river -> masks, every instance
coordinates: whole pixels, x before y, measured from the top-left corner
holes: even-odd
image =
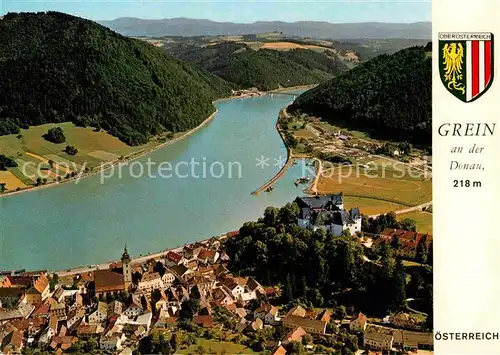
[[[223,101],[216,104],[218,112],[211,122],[187,138],[140,158],[132,165],[122,168],[121,174],[115,169],[112,177],[104,179],[99,175],[88,177],[78,182],[7,197],[0,199],[0,269],[60,269],[103,262],[119,258],[125,244],[132,255],[149,253],[222,234],[239,228],[243,223],[260,217],[267,206],[281,206],[301,194],[303,187],[296,187],[292,182],[303,174],[304,164],[294,165],[276,185],[274,191],[254,196],[250,193],[263,184],[280,169],[275,159],[286,159],[286,149],[275,128],[278,111],[292,100],[292,96],[274,95]],[[158,165],[163,162],[170,165],[171,170],[159,170]],[[262,156],[269,165],[256,166]],[[147,163],[151,172],[139,177],[141,168],[147,173]],[[174,177],[175,167],[181,176]]]

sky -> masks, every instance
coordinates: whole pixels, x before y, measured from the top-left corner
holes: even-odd
[[[146,19],[155,19],[184,17],[225,22],[249,23],[257,21],[284,21],[288,22],[303,21],[325,21],[333,23],[360,22],[408,22],[431,21],[431,0],[412,1],[406,0],[387,0],[383,1],[369,0],[361,1],[341,0],[286,0],[274,1],[256,0],[252,1],[232,0],[199,0],[195,1],[189,0],[176,1],[166,0],[58,0],[54,1],[36,0],[0,0],[0,15],[9,12],[33,12],[50,10],[63,12],[93,20],[110,20],[121,17],[136,17]]]

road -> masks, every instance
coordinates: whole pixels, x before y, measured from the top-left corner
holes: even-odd
[[[421,211],[425,208],[432,206],[432,201],[428,202],[426,202],[426,203],[415,206],[400,210],[393,212],[397,215],[415,211],[419,210]],[[372,215],[368,217],[370,218],[377,218],[377,217],[382,214],[375,214],[377,215]]]

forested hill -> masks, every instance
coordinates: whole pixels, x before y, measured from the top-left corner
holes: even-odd
[[[94,22],[56,12],[39,13],[7,14],[0,23],[0,134],[16,133],[22,127],[52,122],[72,121],[78,124],[101,127],[130,145],[145,143],[150,136],[166,130],[177,132],[195,127],[208,117],[215,109],[211,102],[215,98],[229,94],[231,88],[223,80],[170,56],[166,56],[162,50],[141,41],[124,37]]]
[[[398,52],[392,55],[382,55],[360,65],[348,72],[308,91],[297,98],[291,107],[291,110],[317,116],[361,130],[370,131],[373,136],[398,141],[409,141],[419,144],[431,144],[431,84],[432,70],[430,53],[423,47],[412,47]]]
[[[235,88],[243,88],[256,87],[262,90],[269,90],[284,87],[309,84],[315,84],[326,81],[348,69],[345,63],[339,59],[331,51],[331,55],[306,49],[295,49],[287,51],[279,51],[267,49],[254,50],[243,43],[224,42],[214,45],[199,47],[172,49],[171,53],[212,73],[233,84]]]

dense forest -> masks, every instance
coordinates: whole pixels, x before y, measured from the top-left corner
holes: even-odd
[[[70,121],[83,126],[94,126],[104,129],[130,145],[145,143],[149,137],[167,130],[172,132],[183,131],[195,127],[215,111],[212,99],[230,94],[230,86],[223,80],[178,59],[167,55],[161,50],[142,41],[124,37],[94,22],[56,12],[39,13],[7,14],[0,23],[0,135],[18,132],[20,127],[56,122]]]
[[[290,203],[281,208],[267,207],[263,217],[256,222],[247,222],[240,229],[240,236],[227,240],[226,247],[230,260],[229,269],[245,275],[252,275],[265,284],[270,285],[280,284],[285,302],[299,302],[317,307],[348,305],[351,309],[373,315],[384,315],[391,311],[397,311],[405,307],[407,298],[418,298],[422,301],[419,305],[424,312],[432,313],[432,266],[410,268],[404,267],[401,260],[395,257],[390,245],[385,244],[380,253],[375,254],[364,249],[358,237],[348,235],[336,236],[320,231],[314,232],[298,227],[296,217],[299,207],[294,203]],[[382,225],[393,227],[399,226],[394,215],[389,214],[376,220],[365,220],[363,225],[369,227]],[[378,262],[368,262],[362,258],[367,255]]]
[[[243,88],[256,87],[262,90],[269,90],[284,87],[309,84],[315,84],[326,81],[348,69],[345,63],[332,54],[332,56],[306,49],[295,49],[287,51],[279,51],[267,49],[253,50],[244,43],[225,42],[214,45],[209,45],[201,48],[197,46],[185,46],[169,47],[168,52],[188,62],[192,63],[233,84],[234,88]]]
[[[431,57],[424,47],[412,47],[398,52],[392,55],[381,55],[362,64],[342,75],[318,86],[299,96],[291,107],[292,111],[318,116],[346,126],[370,132],[375,137],[427,145],[431,144],[431,116],[432,112],[431,103],[431,80],[432,74]]]

